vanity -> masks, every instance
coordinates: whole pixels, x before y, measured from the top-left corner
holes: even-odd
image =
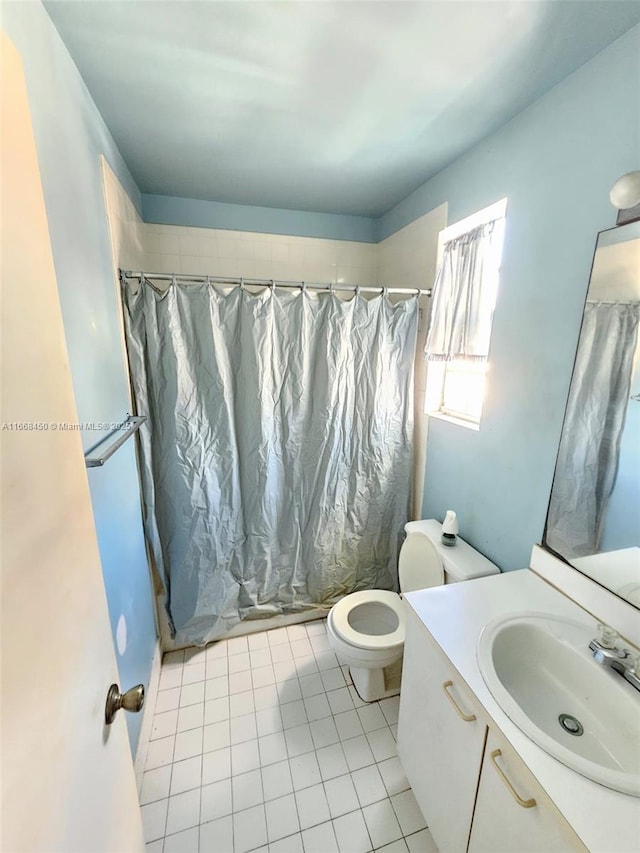
[[[551,851],[585,851],[615,853],[640,850],[640,798],[604,786],[576,772],[536,744],[505,712],[488,687],[478,661],[479,639],[485,627],[518,614],[543,614],[568,625],[576,622],[597,638],[597,620],[535,572],[529,569],[408,594],[403,598],[407,621],[398,738],[398,754],[440,853],[500,853],[547,853]],[[624,700],[637,704],[637,724],[640,728],[640,694],[617,674],[604,672],[604,687],[625,691]],[[545,667],[544,660],[525,660],[525,665]],[[587,647],[583,658],[592,660]]]

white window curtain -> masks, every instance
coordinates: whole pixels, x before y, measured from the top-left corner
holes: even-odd
[[[434,299],[429,332],[425,348],[425,358],[430,361],[452,361],[457,360],[486,361],[488,356],[493,311],[495,304],[497,282],[495,256],[492,240],[496,224],[495,220],[480,225],[446,243],[434,286]]]

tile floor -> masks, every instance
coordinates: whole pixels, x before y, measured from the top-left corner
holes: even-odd
[[[329,646],[324,619],[215,643],[204,649],[169,653],[164,659],[140,797],[147,853],[370,853],[438,853],[395,753],[399,698],[395,697],[371,704],[363,703],[350,682],[348,668],[340,666]]]

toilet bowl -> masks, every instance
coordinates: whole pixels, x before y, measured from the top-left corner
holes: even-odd
[[[364,701],[371,702],[399,693],[402,657],[405,637],[405,619],[401,596],[392,591],[375,589],[355,592],[346,596],[334,605],[327,617],[327,629],[330,644],[340,661],[348,666],[356,690]],[[459,538],[455,547],[445,547],[440,544],[441,523],[433,519],[406,523],[405,528],[407,535],[400,552],[398,567],[399,586],[402,593],[497,573],[500,569]]]

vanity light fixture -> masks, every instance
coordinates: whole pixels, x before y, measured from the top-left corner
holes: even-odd
[[[614,184],[610,192],[610,199],[613,206],[621,210],[632,208],[640,203],[640,171],[632,171],[619,178]]]

